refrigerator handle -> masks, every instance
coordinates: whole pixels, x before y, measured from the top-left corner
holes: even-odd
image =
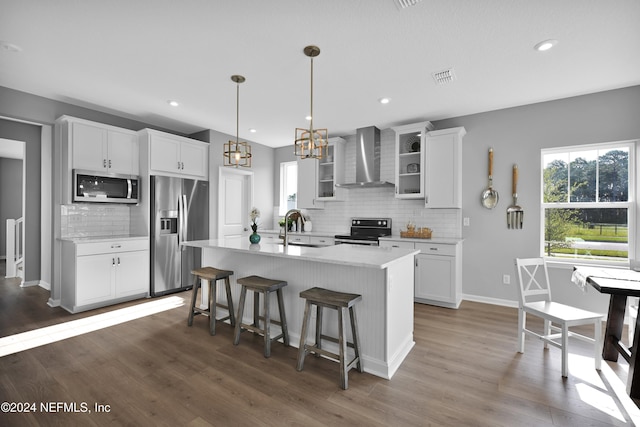
[[[188,216],[189,216],[187,204],[187,200],[186,195],[183,194],[181,197],[182,197],[182,204],[183,220],[182,239],[184,242],[187,238],[188,224]],[[184,246],[181,246],[181,250],[185,250]]]
[[[183,229],[183,219],[184,215],[182,203],[182,198],[180,195],[178,198],[178,224],[177,237],[178,249],[179,247],[182,251],[181,244]]]

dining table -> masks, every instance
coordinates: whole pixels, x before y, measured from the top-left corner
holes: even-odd
[[[632,398],[640,399],[640,369],[636,369],[638,361],[638,350],[640,346],[640,318],[638,311],[635,314],[635,324],[634,335],[629,348],[621,340],[628,297],[640,297],[640,272],[629,269],[593,267],[589,266],[575,266],[572,277],[572,281],[583,288],[589,285],[602,294],[609,294],[610,298],[605,331],[602,356],[604,360],[617,362],[620,354],[629,364],[629,369],[627,383],[627,392]]]

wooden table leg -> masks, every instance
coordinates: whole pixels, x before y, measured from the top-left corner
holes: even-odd
[[[636,321],[632,346],[630,350],[631,354],[629,362],[629,370],[627,382],[627,391],[630,396],[637,399],[640,398],[640,369],[636,370],[636,366],[637,350],[640,343],[640,330],[638,329],[640,326],[640,318],[638,318],[638,314],[640,314],[640,307],[639,311],[636,315]]]
[[[607,320],[603,350],[603,359],[605,360],[617,362],[618,358],[618,354],[617,343],[620,341],[624,324],[624,316],[626,307],[627,295],[612,294],[610,298],[609,310]]]

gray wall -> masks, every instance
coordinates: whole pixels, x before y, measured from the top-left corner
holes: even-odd
[[[463,227],[464,246],[463,255],[463,290],[465,294],[497,299],[515,301],[517,297],[514,257],[538,256],[541,230],[540,199],[541,178],[540,169],[541,160],[540,150],[544,148],[636,139],[640,138],[640,86],[622,89],[433,122],[437,129],[464,126],[467,132],[463,142],[463,217],[470,217],[470,227]],[[562,301],[580,304],[588,308],[605,311],[607,299],[592,290],[585,295],[569,282],[571,269],[552,269],[550,274],[557,284],[554,288],[555,297]],[[506,208],[511,202],[511,173],[514,162],[519,166],[518,204],[525,208],[524,229],[510,231],[506,226]],[[494,210],[487,210],[480,205],[480,196],[487,184],[487,154],[489,147],[494,147],[494,187],[500,195],[500,202]],[[502,274],[511,274],[511,286],[502,285]]]
[[[22,216],[22,187],[23,181],[22,176],[23,160],[19,159],[4,158],[0,157],[0,256],[6,257],[6,219],[16,219]]]
[[[41,127],[28,124],[0,119],[0,137],[25,142],[26,187],[31,190],[26,190],[24,219],[25,235],[25,281],[40,280],[40,274],[40,189],[41,151],[40,147]],[[2,109],[5,100],[0,93],[0,115],[6,115]],[[2,227],[7,227],[3,222]]]

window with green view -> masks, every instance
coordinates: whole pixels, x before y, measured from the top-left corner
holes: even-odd
[[[584,261],[595,261],[626,262],[629,257],[630,238],[633,239],[634,231],[630,229],[630,218],[634,218],[634,205],[630,201],[630,195],[634,190],[634,142],[629,142],[615,143],[568,147],[542,150],[542,183],[541,206],[544,223],[541,252],[543,256]]]

